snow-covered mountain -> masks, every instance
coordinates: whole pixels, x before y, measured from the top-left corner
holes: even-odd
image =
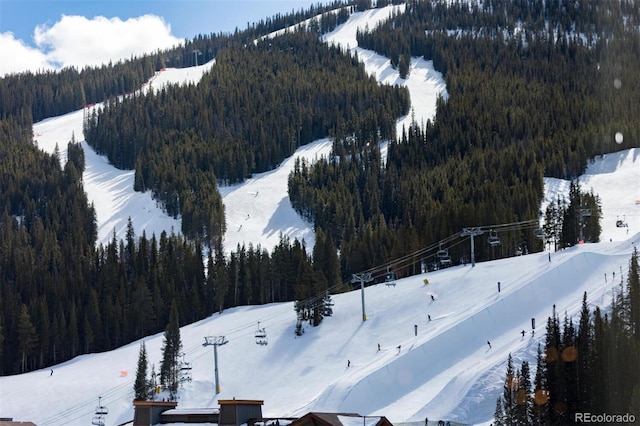
[[[534,362],[537,345],[544,335],[543,325],[554,303],[559,311],[577,317],[584,291],[591,305],[608,306],[613,286],[625,278],[630,254],[640,237],[640,148],[596,158],[581,180],[584,191],[591,189],[602,199],[602,243],[581,245],[552,254],[542,253],[456,267],[396,281],[396,286],[376,285],[365,290],[367,320],[362,322],[360,290],[334,296],[334,315],[296,339],[294,334],[295,316],[292,302],[231,309],[181,329],[185,361],[193,364],[192,381],[184,384],[179,394],[179,408],[217,407],[217,399],[245,398],[265,400],[265,416],[296,416],[311,411],[338,411],[387,416],[392,422],[423,421],[425,417],[471,423],[489,423],[502,385],[508,352],[513,354],[517,366],[523,358]],[[107,425],[117,425],[133,419],[133,386],[140,341],[106,353],[84,355],[49,369],[0,378],[0,416],[45,425],[90,424],[98,398],[108,407]],[[271,172],[256,175],[242,184],[221,188],[227,212],[226,248],[234,249],[237,243],[248,242],[270,249],[278,242],[280,233],[313,244],[312,226],[295,215],[286,195],[287,177],[293,163],[293,156]],[[180,229],[179,222],[162,213],[148,194],[133,193],[133,172],[116,170],[84,144],[87,168],[84,174],[84,186],[97,211],[100,241],[122,236],[129,216],[138,234]],[[383,82],[406,85],[411,94],[413,113],[421,121],[434,116],[436,96],[446,96],[444,81],[427,60],[413,59],[409,78],[402,81],[387,59],[357,47],[354,28],[374,25],[390,14],[391,7],[353,14],[348,22],[324,37],[326,41],[357,51],[367,70]],[[52,153],[58,143],[62,162],[66,159],[65,147],[72,134],[82,140],[82,110],[34,124],[34,135],[41,148]],[[160,71],[148,85],[153,87],[166,82],[195,81],[214,62],[194,69]],[[223,336],[229,341],[218,349],[221,394],[215,395],[213,348],[203,346],[205,336]],[[300,148],[295,155],[312,159],[329,153],[330,140],[321,140]],[[144,338],[150,362],[159,368],[163,335]],[[568,190],[568,182],[545,178],[545,203]],[[257,345],[254,333],[259,324],[267,330],[268,345]],[[629,228],[616,228],[617,218],[624,218]],[[537,318],[538,331],[531,335],[531,318]]]
[[[395,422],[443,419],[473,424],[489,422],[502,387],[507,355],[512,352],[517,366],[524,358],[534,363],[537,344],[544,339],[543,325],[554,303],[558,311],[577,318],[583,292],[587,292],[590,305],[608,306],[613,288],[625,279],[630,255],[640,236],[635,204],[626,210],[631,232],[622,238],[595,244],[585,244],[551,254],[541,253],[456,267],[398,280],[395,287],[380,284],[365,288],[366,321],[362,322],[360,290],[334,296],[334,314],[316,328],[307,328],[304,336],[296,338],[293,302],[234,308],[181,329],[185,361],[193,364],[192,381],[181,386],[179,408],[217,407],[217,399],[245,398],[265,400],[265,416],[296,416],[311,411],[339,411],[384,416]],[[108,408],[107,425],[118,425],[133,418],[133,386],[140,341],[113,351],[83,356],[53,367],[53,375],[48,369],[0,378],[0,416],[33,421],[38,425],[89,424],[99,397]],[[612,155],[619,168],[606,175],[591,175],[594,180],[619,178],[618,186],[638,175],[638,150]],[[213,349],[203,346],[206,336],[224,336],[229,342],[218,349],[221,394],[215,395]],[[143,338],[151,364],[159,367],[163,334]],[[254,333],[259,325],[267,331],[268,345],[257,345]],[[605,235],[614,235],[617,230],[605,216]],[[531,318],[537,319],[537,333],[531,334]],[[599,168],[604,160],[598,160],[592,167]]]
[[[312,225],[300,218],[290,205],[287,194],[287,177],[298,156],[311,160],[330,154],[331,143],[327,138],[302,147],[275,170],[255,175],[242,184],[219,188],[226,207],[227,232],[224,241],[226,250],[235,250],[238,244],[251,242],[269,250],[278,244],[280,233],[292,239],[304,240],[309,248],[315,243]],[[180,222],[166,215],[151,198],[151,193],[133,192],[134,172],[120,170],[111,166],[105,158],[99,156],[83,141],[87,167],[83,175],[84,185],[90,201],[94,203],[97,215],[99,242],[107,243],[116,234],[117,240],[125,237],[128,216],[139,236],[144,229],[148,237],[154,232],[158,237],[162,230],[180,232]],[[387,18],[393,10],[401,6],[388,7],[352,14],[349,21],[324,37],[326,42],[340,45],[352,54],[356,53],[365,65],[365,69],[382,83],[403,85],[408,88],[412,101],[412,113],[417,120],[424,122],[434,116],[437,96],[447,97],[445,84],[441,74],[433,69],[432,62],[417,58],[412,59],[410,77],[403,81],[387,58],[357,47],[356,28],[373,28],[378,22]],[[66,161],[66,147],[73,134],[77,140],[82,140],[82,118],[87,111],[76,111],[62,116],[44,120],[34,125],[34,136],[40,148],[52,154],[58,146],[61,161]],[[216,65],[214,60],[201,66],[181,69],[166,68],[156,73],[141,89],[145,91],[159,88],[168,83],[197,83],[205,71]],[[398,131],[410,125],[410,114],[398,120]],[[386,152],[386,145],[381,147],[384,156]]]

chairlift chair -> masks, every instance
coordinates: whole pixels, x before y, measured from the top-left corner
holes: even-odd
[[[439,249],[436,254],[439,259],[443,259],[444,258],[449,257],[448,250],[442,248],[442,243],[439,244]]]
[[[95,415],[92,419],[92,425],[100,426],[104,426],[105,425],[105,421],[104,416],[108,414],[108,409],[107,407],[102,405],[101,402],[101,398],[99,395],[99,401],[97,406],[96,407],[95,411]]]
[[[97,406],[96,405],[95,414],[96,416],[100,416],[107,415],[108,413],[108,407],[102,405],[101,402],[101,397],[99,397],[99,402]]]
[[[189,370],[185,372],[181,372],[180,378],[180,382],[182,383],[187,382],[191,382],[192,380],[192,375],[190,370]]]
[[[256,344],[263,345],[267,345],[268,341],[267,340],[266,328],[260,328],[260,322],[258,322],[258,327],[255,333],[256,343]]]
[[[498,245],[501,243],[500,239],[497,235],[497,233],[494,229],[490,230],[490,234],[487,241],[489,245],[494,246]]]
[[[395,281],[395,275],[393,271],[390,271],[388,270],[385,277],[385,284],[388,286],[394,286],[394,288],[396,284]]]
[[[621,220],[618,216],[616,222],[616,227],[621,228],[627,227],[625,220]],[[625,218],[626,220],[626,217]]]
[[[92,425],[100,426],[104,426],[105,425],[105,421],[104,417],[100,416],[94,416],[92,420]]]
[[[542,229],[543,228],[537,228],[535,232],[535,236],[540,239],[544,239],[546,238],[546,234],[545,233]]]

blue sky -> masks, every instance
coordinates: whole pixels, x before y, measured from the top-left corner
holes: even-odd
[[[305,9],[319,2],[310,0],[119,0],[112,1],[92,0],[0,0],[0,76],[12,72],[69,66],[95,65],[109,59],[126,58],[133,54],[165,48],[196,35],[223,32],[233,32],[235,28],[244,29],[246,25],[272,16]]]
[[[62,15],[79,15],[91,18],[95,16],[116,17],[123,19],[136,17],[147,14],[158,15],[171,25],[173,34],[180,38],[191,38],[197,34],[224,31],[232,31],[237,27],[244,30],[248,22],[252,23],[279,13],[288,13],[294,10],[305,9],[317,2],[310,0],[174,0],[122,0],[108,1],[86,0],[0,0],[0,32],[13,32],[18,38],[30,43],[36,25],[50,25],[59,20]]]

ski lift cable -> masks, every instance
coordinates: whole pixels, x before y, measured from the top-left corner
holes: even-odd
[[[449,236],[427,247],[393,260],[382,265],[371,268],[362,272],[367,273],[374,273],[371,278],[379,278],[385,275],[388,268],[401,268],[414,264],[417,257],[426,258],[435,257],[435,252],[440,245],[449,243],[447,248],[452,248],[465,243],[465,239],[461,239],[457,233]],[[483,227],[480,228],[485,230],[494,229],[498,229],[504,231],[515,229],[521,229],[534,228],[540,225],[537,219]],[[255,338],[253,327],[256,323],[252,322],[225,332],[225,335],[234,336],[238,338],[251,336]],[[262,318],[261,321],[267,320],[272,324],[278,324],[290,321],[290,308],[285,308],[287,309],[266,318]],[[299,302],[303,304],[310,305],[317,303],[327,295],[323,294],[310,297]],[[349,287],[350,281],[345,281],[328,288],[327,291],[330,294],[344,287]],[[283,320],[279,320],[282,316]],[[433,252],[433,254],[427,254]]]
[[[453,248],[465,242],[456,233],[431,245],[391,261],[381,266],[377,266],[364,272],[372,272],[381,273],[375,277],[385,276],[388,268],[401,268],[415,263],[415,258],[428,259],[436,256],[435,252],[440,245],[450,243],[447,248]],[[39,422],[44,426],[50,425],[60,420],[65,420],[64,424],[68,424],[82,417],[88,416],[94,409],[95,399],[90,399]],[[515,230],[533,229],[540,226],[538,220],[523,221],[483,227],[479,229],[484,230],[496,229],[505,232]],[[249,337],[255,338],[254,321],[249,324],[240,326],[225,333],[226,335],[238,338]],[[129,381],[111,388],[100,395],[106,400],[109,396],[120,397],[124,393],[134,393],[130,389],[134,381]],[[275,325],[290,322],[290,307],[283,310],[261,320]],[[191,349],[186,351],[187,354],[196,354],[199,349],[202,353],[195,357],[191,356],[192,361],[208,354],[208,351],[202,350],[202,345],[198,345]],[[350,281],[344,281],[326,289],[329,294],[341,288],[349,286]],[[300,302],[307,304],[315,303],[324,298],[326,294],[306,298]],[[78,416],[70,418],[74,413],[83,410]]]
[[[77,414],[79,415],[71,420],[75,420],[81,417],[89,416],[94,413],[95,403],[95,398],[92,398],[91,401],[88,401],[80,403],[55,414],[52,416],[43,420],[39,421],[38,424],[45,426],[55,424],[65,424],[64,422],[58,423],[62,421],[67,420],[72,416]]]
[[[233,336],[240,337],[251,336],[255,338],[254,334],[255,332],[255,321],[251,321],[253,322],[241,325],[231,330],[227,330],[223,333],[227,336]],[[260,322],[267,322],[270,324],[278,324],[288,322],[290,321],[290,313],[291,315],[290,307],[286,306],[281,310],[270,316],[261,318]],[[326,297],[326,292],[325,294],[311,297],[300,301],[301,303],[308,304],[316,303]],[[335,291],[346,285],[343,281],[327,289],[327,292]],[[196,347],[201,349],[201,344]],[[184,352],[190,353],[191,349]],[[282,317],[282,321],[278,319]]]
[[[364,273],[369,273],[376,274],[375,277],[380,277],[379,273],[386,270],[386,268],[397,268],[402,267],[403,263],[405,266],[415,262],[416,257],[424,257],[425,254],[438,248],[440,244],[446,244],[459,238],[458,234],[453,234],[427,247],[405,255],[399,258],[390,261],[382,265],[376,266],[361,272]]]
[[[89,400],[84,401],[40,421],[37,423],[44,426],[56,424],[62,425],[71,423],[83,417],[88,417],[90,414],[95,413],[95,399],[94,397]],[[123,383],[109,389],[101,394],[100,396],[102,400],[111,399],[108,397],[114,397],[119,400],[123,395],[123,389],[127,393],[133,393],[126,388],[131,388],[133,384],[133,381],[129,381]]]
[[[457,232],[431,245],[388,262],[382,265],[378,266],[362,271],[362,273],[370,273],[375,274],[371,278],[378,278],[382,276],[382,272],[388,267],[395,269],[410,265],[415,262],[416,257],[421,257],[428,258],[432,256],[429,253],[437,249],[441,245],[448,245],[449,248],[453,248],[464,241],[464,239],[460,240],[460,236]],[[515,230],[519,230],[534,229],[540,226],[538,218],[530,220],[478,227],[483,231],[488,231],[492,229],[503,232]]]
[[[399,268],[407,266],[415,263],[415,257],[427,258],[434,257],[435,254],[425,255],[439,247],[442,244],[446,244],[456,240],[453,244],[449,244],[448,248],[453,248],[464,242],[460,240],[458,234],[454,234],[444,239],[425,248],[416,251],[389,262],[385,265],[372,268],[367,272],[377,272],[381,274],[376,277],[385,276],[387,268]],[[498,225],[491,227],[483,227],[480,229],[498,229],[502,231],[506,231],[531,228],[539,226],[538,220],[534,220]],[[245,337],[250,337],[255,338],[254,328],[255,324],[252,320],[251,324],[243,325],[236,328],[225,333],[227,335],[232,335],[238,338]],[[262,319],[262,321],[266,320],[273,324],[277,324],[290,322],[290,307],[285,311],[279,312],[267,318]],[[305,299],[301,302],[307,304],[312,304],[317,302],[327,296],[324,294]],[[202,346],[199,345],[188,351],[191,355],[201,349],[202,354],[192,359],[193,360],[197,359],[207,354],[207,351],[202,351]],[[330,293],[350,283],[346,281],[335,285],[326,290]],[[116,392],[124,385],[119,385],[111,390]],[[87,402],[79,406],[91,406],[93,402]],[[56,421],[53,418],[45,421]],[[123,386],[131,386],[130,382]],[[63,418],[67,418],[68,412]]]
[[[133,387],[133,380],[111,389],[114,390],[118,389],[116,393],[112,393],[111,396],[115,399],[111,402],[116,402],[117,400],[122,398],[128,395],[131,398],[133,398],[133,390],[129,390]],[[76,424],[79,419],[83,417],[87,417],[91,413],[91,409],[87,414],[83,413],[71,418],[64,417],[64,422],[60,423],[61,425],[72,424]],[[101,399],[106,399],[103,395]],[[105,402],[103,406],[107,406]],[[94,408],[94,414],[95,412],[95,406]],[[95,404],[95,400],[93,403]]]

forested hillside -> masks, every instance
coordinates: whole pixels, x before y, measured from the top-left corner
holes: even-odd
[[[136,183],[141,190],[152,186],[175,189],[164,180],[176,177],[158,169],[154,159],[175,163],[182,190],[188,178],[198,200],[211,211],[222,212],[214,169],[221,166],[228,173],[227,182],[236,181],[256,170],[254,153],[242,146],[243,133],[234,133],[252,124],[248,112],[290,134],[286,138],[269,130],[282,144],[273,144],[264,137],[260,142],[276,152],[254,146],[261,171],[274,167],[304,139],[308,142],[318,135],[348,128],[390,107],[393,113],[384,117],[385,132],[393,130],[393,118],[407,109],[407,93],[380,87],[363,72],[361,64],[303,33],[257,44],[242,44],[300,19],[317,15],[324,7],[266,20],[233,35],[201,35],[172,50],[101,67],[15,75],[0,79],[0,155],[2,171],[0,231],[3,237],[0,261],[0,374],[18,373],[65,361],[77,355],[111,349],[165,328],[171,303],[175,302],[184,325],[231,306],[306,298],[341,286],[336,249],[319,235],[312,255],[302,243],[283,238],[277,247],[240,247],[227,259],[219,248],[206,259],[201,238],[212,237],[191,225],[188,239],[178,234],[137,237],[130,222],[126,239],[96,246],[95,214],[83,190],[84,153],[76,140],[68,141],[68,162],[62,167],[58,155],[43,154],[32,141],[32,122],[82,108],[85,104],[107,100],[108,110],[122,112],[114,106],[126,107],[117,96],[134,91],[156,71],[167,65],[190,66],[194,47],[210,57],[219,55],[220,68],[206,80],[205,87],[217,86],[218,94],[194,88],[168,88],[157,95],[131,99],[132,103],[144,101],[134,119],[154,105],[164,110],[164,104],[187,109],[187,113],[210,119],[206,105],[223,108],[206,130],[219,133],[228,150],[193,143],[197,123],[166,130],[177,144],[160,146],[175,151],[172,159],[150,150]],[[316,21],[309,27],[318,34],[333,28],[346,18],[346,9]],[[191,223],[189,203],[194,201],[186,196],[187,208],[177,212],[187,224]],[[257,91],[264,91],[268,99],[258,103],[265,111],[253,108]],[[153,133],[149,127],[142,129],[142,139],[132,145],[140,147]],[[223,217],[217,217],[216,231],[224,230]],[[201,101],[202,112],[187,104]],[[118,132],[126,123],[112,123]],[[396,97],[391,101],[379,99],[380,95]],[[301,306],[302,310],[314,309],[314,305]],[[342,110],[330,110],[328,106],[341,106]]]
[[[0,357],[0,372],[23,371],[80,353],[81,349],[75,340],[67,340],[66,330],[79,330],[85,317],[78,317],[76,308],[92,290],[87,274],[94,251],[97,228],[93,208],[89,205],[79,177],[82,173],[83,155],[73,140],[69,147],[70,159],[62,170],[57,154],[52,156],[32,148],[31,132],[24,131],[26,123],[14,118],[0,120],[0,207]]]
[[[357,132],[393,139],[396,118],[408,112],[409,101],[406,90],[380,85],[365,73],[362,64],[320,41],[316,33],[298,31],[244,46],[236,45],[218,51],[216,64],[197,86],[176,86],[110,103],[89,117],[85,125],[85,139],[97,152],[105,154],[116,167],[136,170],[136,191],[151,189],[170,215],[182,217],[182,230],[189,238],[200,234],[209,246],[218,247],[225,228],[223,207],[217,188],[218,183],[231,184],[239,182],[255,173],[271,170],[300,146],[329,134],[342,135]]]
[[[174,300],[184,324],[232,306],[298,299],[311,303],[299,305],[301,317],[319,323],[323,313],[317,304],[329,289],[336,292],[352,274],[377,266],[458,233],[464,226],[484,226],[539,218],[543,175],[576,178],[593,155],[638,146],[640,51],[637,4],[630,2],[537,1],[483,2],[483,8],[447,2],[409,2],[406,11],[382,26],[359,34],[360,45],[386,54],[402,73],[408,73],[411,56],[430,58],[446,78],[449,100],[440,100],[435,120],[414,125],[395,136],[395,119],[410,112],[406,89],[379,85],[354,57],[320,42],[318,37],[343,22],[349,14],[372,5],[362,0],[300,30],[254,42],[260,36],[326,10],[317,7],[291,16],[280,16],[231,35],[201,35],[174,49],[102,67],[10,76],[0,79],[0,245],[0,375],[40,368],[85,353],[110,349],[164,329]],[[42,154],[32,141],[32,122],[105,100],[109,100],[85,121],[85,139],[120,168],[136,169],[136,190],[150,190],[169,213],[182,218],[182,234],[137,236],[131,226],[126,239],[95,247],[95,215],[82,188],[83,154],[75,140],[69,141],[69,162],[61,166],[59,156]],[[333,155],[312,165],[300,163],[290,178],[290,202],[316,226],[316,243],[311,251],[301,242],[283,238],[277,247],[240,246],[226,259],[220,241],[226,225],[218,184],[237,183],[253,173],[273,169],[298,147],[324,135],[334,137]],[[164,66],[185,66],[215,58],[216,64],[197,86],[171,87],[149,94],[130,94]],[[484,240],[476,246],[478,260],[511,255],[518,249],[537,250],[542,245],[531,231],[511,232],[494,254]],[[597,196],[570,199],[572,212],[583,207],[597,208]],[[563,234],[567,244],[576,243],[576,228]],[[388,156],[383,160],[378,144],[389,141]],[[454,260],[465,256],[460,246],[450,251]]]
[[[639,113],[640,83],[640,35],[638,31],[640,12],[637,2],[525,1],[446,2],[410,1],[404,11],[383,24],[358,33],[359,45],[387,56],[403,76],[409,72],[410,57],[421,56],[434,61],[434,67],[445,75],[449,99],[439,102],[435,120],[414,124],[389,145],[386,163],[382,166],[374,141],[359,137],[337,140],[333,158],[312,165],[300,164],[290,179],[290,197],[297,210],[327,232],[340,247],[343,272],[356,272],[407,254],[457,233],[467,226],[487,226],[540,218],[543,175],[573,180],[584,171],[588,161],[597,155],[638,146],[640,133]],[[536,251],[542,246],[531,231],[505,235],[510,243],[501,245],[498,256],[512,255],[519,250]],[[491,248],[486,243],[476,245],[480,259],[492,258]],[[575,244],[579,233],[574,232],[563,244]],[[460,248],[450,251],[454,260],[465,254]]]

